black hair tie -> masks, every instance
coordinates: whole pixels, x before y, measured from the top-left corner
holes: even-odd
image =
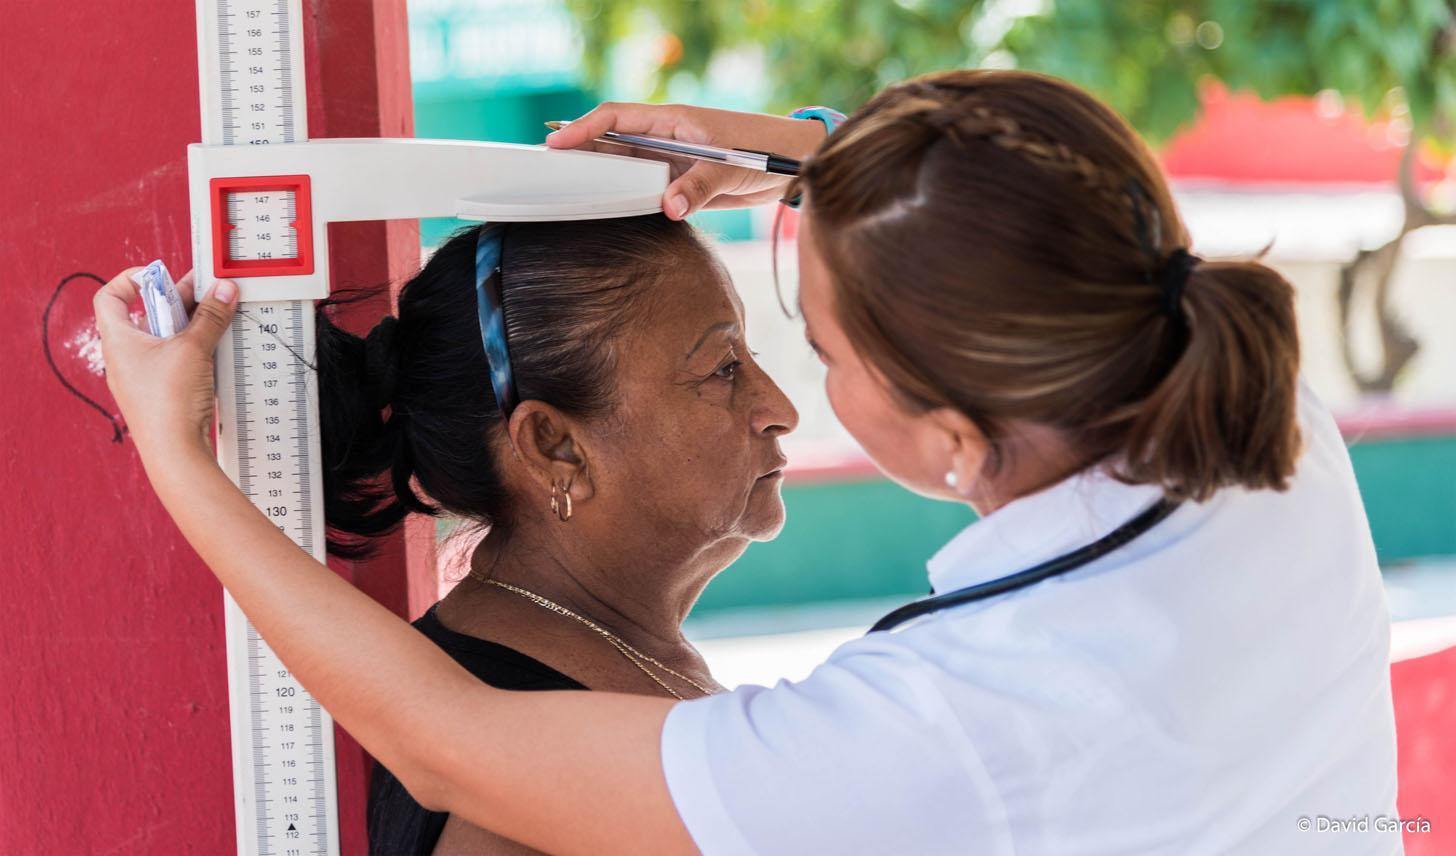
[[[394,333],[399,319],[393,316],[385,316],[369,333],[365,339],[365,390],[372,404],[378,409],[382,409],[390,404],[394,397],[398,374],[398,360],[394,345]]]
[[[1182,308],[1182,297],[1192,271],[1202,260],[1181,247],[1172,251],[1159,267],[1155,275],[1155,281],[1161,290],[1161,308],[1164,314],[1171,319],[1178,321],[1186,321]]]

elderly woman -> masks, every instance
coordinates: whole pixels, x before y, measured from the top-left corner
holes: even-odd
[[[742,306],[721,265],[686,224],[656,215],[621,219],[477,227],[454,235],[400,292],[398,317],[387,317],[362,341],[319,315],[318,358],[331,551],[351,557],[368,552],[370,537],[392,529],[410,512],[449,513],[489,529],[472,552],[468,576],[414,626],[485,683],[514,690],[589,689],[688,699],[719,690],[701,656],[681,635],[680,624],[709,580],[755,541],[774,537],[784,523],[778,438],[796,425],[797,413],[747,349]],[[382,766],[374,776],[370,809],[370,848],[375,853],[534,852],[456,818],[424,810]],[[478,285],[503,320],[484,344],[475,306]],[[476,280],[480,252],[499,253],[498,260]],[[509,378],[496,368],[504,353]]]

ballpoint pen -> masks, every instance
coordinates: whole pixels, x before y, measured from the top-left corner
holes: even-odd
[[[726,148],[647,136],[607,131],[595,139],[600,142],[644,149],[783,176],[798,176],[801,166],[801,161],[768,152],[734,148]],[[572,123],[564,121],[553,121],[544,123],[554,131]]]

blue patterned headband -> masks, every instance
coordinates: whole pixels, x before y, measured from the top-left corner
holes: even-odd
[[[507,345],[501,298],[499,273],[502,250],[503,228],[486,224],[480,227],[477,238],[475,270],[478,318],[484,350],[487,359],[493,391],[503,417],[508,419],[518,401]]]

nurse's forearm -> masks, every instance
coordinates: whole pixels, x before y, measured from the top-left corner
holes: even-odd
[[[403,746],[410,735],[428,735],[428,714],[446,698],[457,696],[474,680],[436,648],[378,604],[309,556],[261,514],[224,474],[206,449],[191,449],[147,469],[156,492],[186,538],[235,599],[294,676],[361,742],[406,783],[417,785],[427,780],[430,771]],[[398,682],[412,672],[434,676],[422,686],[407,689]]]
[[[147,468],[154,488],[183,533],[300,683],[425,805],[447,810],[513,839],[554,852],[637,852],[648,841],[654,850],[689,852],[692,846],[667,793],[658,755],[661,727],[670,703],[661,700],[596,693],[508,693],[482,684],[411,627],[306,554],[261,514],[221,471],[204,445],[177,453]]]

